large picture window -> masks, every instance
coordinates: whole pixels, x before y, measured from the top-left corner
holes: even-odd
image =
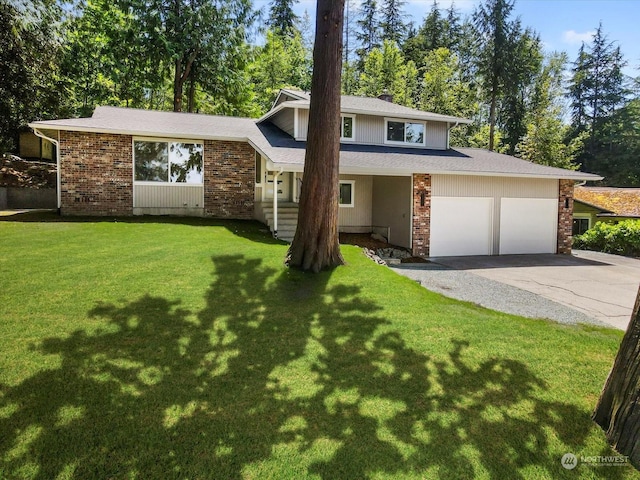
[[[203,184],[203,145],[199,143],[135,140],[134,147],[135,180],[143,182],[153,182],[199,184]]]
[[[425,145],[425,122],[414,122],[395,120],[386,120],[386,132],[385,143],[397,144],[420,145]]]

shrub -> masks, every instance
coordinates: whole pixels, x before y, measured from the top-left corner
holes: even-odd
[[[598,251],[620,255],[636,257],[640,257],[640,220],[626,220],[615,224],[610,224],[602,222],[598,222],[590,229],[581,235],[574,237],[573,247],[577,249],[581,249]]]

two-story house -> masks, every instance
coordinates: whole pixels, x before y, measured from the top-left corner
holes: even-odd
[[[574,182],[601,179],[595,175],[539,165],[510,156],[479,149],[449,147],[449,131],[470,120],[421,111],[394,104],[386,98],[341,97],[340,207],[339,222],[340,231],[381,233],[392,244],[410,248],[415,255],[426,256],[511,254],[522,253],[570,253],[571,246]],[[62,215],[189,215],[262,220],[277,237],[290,241],[295,230],[299,194],[304,185],[304,162],[310,94],[293,90],[282,90],[268,113],[258,120],[243,118],[104,107],[98,107],[91,118],[42,121],[29,124],[36,134],[56,143],[58,155],[58,204]]]

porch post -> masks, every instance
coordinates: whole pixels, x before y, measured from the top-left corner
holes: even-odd
[[[274,172],[273,179],[273,234],[275,238],[278,238],[277,232],[278,228],[278,178],[282,172],[282,170]]]

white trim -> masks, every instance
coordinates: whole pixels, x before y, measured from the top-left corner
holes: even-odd
[[[410,223],[409,234],[409,247],[413,255],[413,242],[414,210],[414,175],[416,174],[411,174],[410,179],[411,179],[410,184],[410,214],[409,219]],[[430,231],[430,225],[429,227],[429,233]],[[430,237],[429,240],[430,242]]]
[[[149,137],[133,136],[131,146],[132,160],[133,194],[135,200],[135,188],[136,184],[140,185],[159,186],[169,186],[173,185],[180,186],[190,186],[202,188],[204,187],[204,178],[205,174],[204,163],[205,155],[204,140],[197,141],[190,139],[166,137]],[[167,157],[168,165],[168,176],[166,181],[140,181],[135,178],[136,171],[135,166],[135,141],[143,142],[168,143],[190,143],[200,145],[202,145],[202,183],[172,182],[170,180],[170,165],[169,156]],[[203,207],[204,205],[204,192],[203,194]]]
[[[586,219],[588,222],[588,229],[592,228],[592,215],[588,213],[584,213],[580,212],[581,213],[573,213],[573,220],[577,220],[578,219],[582,220]]]
[[[352,114],[341,114],[340,131],[340,142],[356,142],[356,116]],[[349,117],[352,121],[352,137],[343,137],[344,129],[344,119]]]
[[[339,185],[346,184],[350,184],[351,186],[351,202],[348,204],[339,203],[339,207],[342,208],[354,208],[355,206],[355,180],[339,180]]]
[[[472,124],[473,120],[458,117],[448,116],[442,116],[428,112],[415,111],[413,112],[393,112],[381,110],[373,110],[354,108],[341,108],[341,113],[350,114],[370,115],[379,117],[383,116],[402,115],[402,118],[417,120],[449,123],[466,124]],[[259,123],[269,118],[276,113],[284,108],[299,108],[309,110],[311,101],[304,99],[287,101],[281,103],[261,117],[256,121]]]
[[[204,144],[204,140],[200,138],[198,142],[194,142],[194,138],[169,137],[149,136],[142,136],[138,135],[133,137],[133,141],[153,141],[166,142],[197,143]]]
[[[294,111],[294,133],[293,137],[296,139],[298,138],[299,126],[299,118],[298,120],[299,109],[295,108]]]
[[[384,144],[388,145],[420,147],[426,147],[426,134],[427,132],[426,121],[414,121],[408,120],[404,118],[400,118],[384,117]],[[421,124],[423,127],[423,138],[421,143],[409,142],[406,141],[406,123],[413,124]],[[405,141],[400,142],[398,141],[393,141],[388,139],[388,123],[390,122],[401,123],[405,124],[404,135]]]
[[[599,179],[590,173],[588,177],[577,176],[567,177],[547,175],[504,172],[461,171],[439,170],[430,169],[427,173],[432,174],[472,176],[497,177],[530,178],[557,180],[561,179],[568,180],[583,180],[594,181]],[[416,172],[408,169],[396,168],[377,168],[355,167],[344,167],[340,166],[339,174],[391,176],[410,176]],[[274,162],[268,158],[269,171],[281,168],[294,172],[303,172],[305,165],[295,163]]]
[[[259,178],[259,180],[255,182],[255,186],[257,187],[262,186],[263,182],[263,164],[262,155],[258,151],[254,149],[254,167],[257,171],[253,174],[255,179]],[[259,163],[260,165],[260,175],[258,178],[257,172],[258,174],[257,167]]]

